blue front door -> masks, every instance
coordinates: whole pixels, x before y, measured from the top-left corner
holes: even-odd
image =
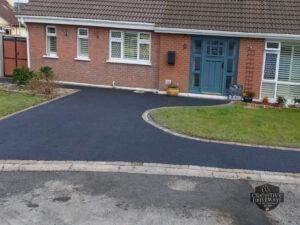
[[[195,36],[192,38],[191,59],[190,82],[190,92],[193,93],[209,94],[220,95],[226,95],[230,86],[236,83],[236,78],[238,55],[239,40],[234,38],[212,37],[203,37]]]

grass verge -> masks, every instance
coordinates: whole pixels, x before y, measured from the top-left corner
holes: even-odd
[[[228,107],[209,107],[211,108],[195,107],[163,108],[152,111],[150,116],[153,120],[161,125],[179,133],[191,136],[217,140],[237,142],[254,144],[289,147],[300,148],[300,112],[296,110],[286,109],[274,109],[276,108],[266,109],[262,108],[256,109],[248,109],[241,105],[236,105]]]
[[[0,118],[6,116],[10,114],[24,109],[38,104],[43,102],[47,100],[47,98],[38,96],[24,94],[12,93],[0,91]]]

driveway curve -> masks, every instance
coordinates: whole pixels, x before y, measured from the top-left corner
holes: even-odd
[[[227,168],[300,173],[300,152],[293,151],[212,143],[190,140],[174,136],[149,125],[142,118],[143,112],[149,109],[166,106],[203,106],[223,104],[228,102],[224,101],[189,98],[175,98],[149,93],[140,94],[129,91],[110,89],[80,87],[81,91],[69,96],[0,121],[0,159],[5,160],[11,159],[24,160],[69,160],[92,161],[122,161],[193,165]]]

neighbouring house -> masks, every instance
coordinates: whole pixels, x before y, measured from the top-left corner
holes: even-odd
[[[28,4],[22,5],[19,20],[28,27],[29,66],[35,70],[44,65],[52,66],[59,80],[67,82],[151,89],[165,90],[167,83],[172,82],[179,85],[181,92],[192,95],[227,96],[228,88],[233,84],[241,84],[246,91],[255,93],[255,98],[260,99],[267,97],[274,99],[279,95],[291,99],[300,96],[300,1],[290,0],[281,1],[277,0],[191,0],[187,1],[169,0],[113,0],[109,1],[91,0],[87,1],[75,0],[30,0]],[[168,59],[175,53],[175,61]]]
[[[6,35],[22,36],[25,37],[26,35],[26,30],[24,26],[25,25],[19,24],[19,23],[18,19],[16,17],[17,13],[17,9],[12,6],[11,3],[6,0],[0,0],[0,30],[5,32]]]

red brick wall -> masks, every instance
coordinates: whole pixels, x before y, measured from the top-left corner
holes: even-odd
[[[181,92],[186,93],[189,91],[189,82],[190,60],[191,36],[187,35],[169,34],[160,34],[160,56],[159,81],[159,89],[164,91],[166,87],[165,80],[172,80],[173,83],[178,84]],[[175,60],[175,65],[169,65],[167,61],[168,55],[168,51],[176,51]]]
[[[152,33],[151,51],[151,60],[152,66],[111,63],[106,62],[109,58],[109,29],[105,28],[89,27],[89,56],[91,60],[90,62],[80,61],[73,60],[77,57],[77,26],[73,26],[57,25],[57,54],[60,59],[54,59],[42,58],[46,53],[45,28],[46,26],[42,24],[28,24],[30,45],[31,68],[37,70],[42,66],[47,65],[53,68],[58,80],[76,82],[107,85],[111,85],[114,80],[117,86],[122,86],[148,88],[158,89],[159,65],[159,34],[155,33]]]
[[[254,98],[260,98],[260,90],[262,74],[264,49],[265,41],[264,39],[240,38],[239,58],[238,67],[237,83],[244,86],[244,90],[256,93]]]

